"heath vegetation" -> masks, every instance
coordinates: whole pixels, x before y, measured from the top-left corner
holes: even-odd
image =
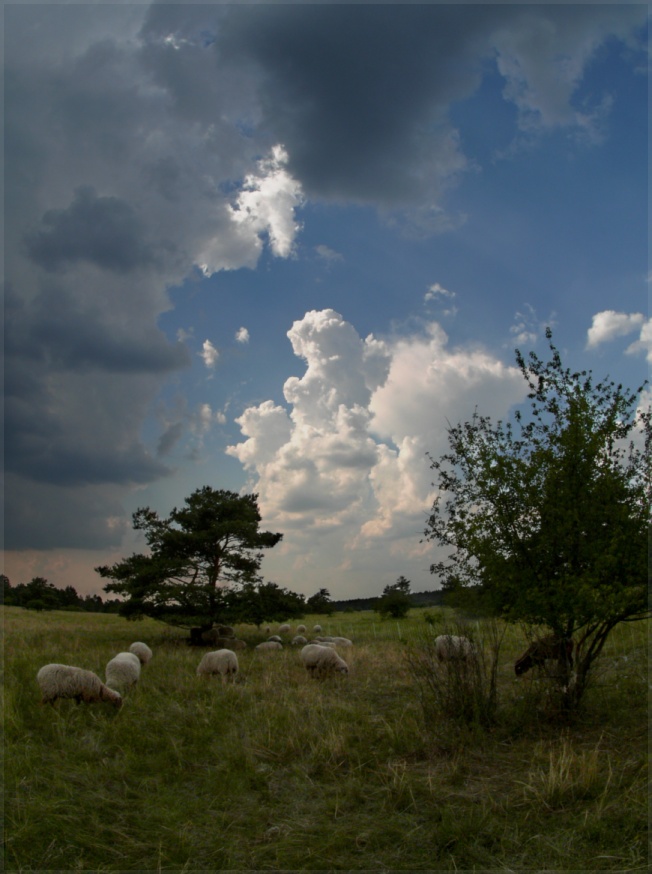
[[[311,680],[300,662],[299,648],[264,654],[253,648],[265,635],[253,625],[236,626],[236,635],[249,643],[238,655],[240,670],[235,684],[195,676],[203,649],[187,646],[185,633],[149,618],[136,623],[108,614],[38,613],[5,606],[5,868],[12,871],[77,870],[109,871],[284,870],[569,870],[648,871],[647,717],[649,621],[619,625],[608,637],[579,709],[560,721],[547,699],[549,685],[538,669],[516,678],[513,663],[528,643],[522,627],[468,620],[442,609],[414,610],[399,621],[381,621],[374,612],[303,617],[308,628],[318,621],[326,634],[350,637],[355,645],[341,651],[350,669],[348,676]],[[35,677],[39,667],[51,661],[78,665],[103,676],[107,661],[135,640],[145,640],[155,653],[119,712],[103,704],[41,706]],[[429,640],[450,628],[461,628],[482,647],[486,664],[478,712],[447,708],[429,676],[443,669],[428,660]]]

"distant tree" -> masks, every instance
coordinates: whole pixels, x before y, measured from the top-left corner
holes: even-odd
[[[331,615],[333,611],[329,589],[321,588],[318,592],[311,596],[306,601],[306,611],[312,613],[318,614]]]
[[[173,625],[209,627],[214,623],[223,621],[229,609],[229,593],[247,583],[257,583],[263,549],[271,548],[281,540],[283,534],[259,531],[261,518],[255,494],[242,495],[205,486],[191,493],[180,509],[175,508],[166,519],[149,508],[138,509],[133,515],[133,527],[144,532],[150,554],[135,554],[111,566],[100,566],[95,569],[102,577],[112,580],[103,590],[124,596],[119,612],[128,618],[154,617]]]
[[[527,361],[517,350],[517,362],[529,388],[529,414],[516,413],[514,423],[496,423],[476,413],[470,421],[448,428],[450,452],[431,462],[438,490],[425,531],[425,538],[449,548],[449,555],[431,566],[448,590],[474,589],[485,608],[506,618],[545,626],[559,638],[573,638],[576,645],[575,672],[571,677],[568,663],[558,676],[564,707],[573,708],[582,698],[591,668],[615,625],[649,617],[647,544],[650,527],[651,489],[651,410],[637,411],[639,394],[607,380],[595,384],[590,372],[572,372],[564,367],[547,331],[552,357],[546,364],[531,352]]]
[[[244,583],[240,589],[231,591],[226,595],[224,616],[227,621],[251,623],[260,626],[263,622],[280,621],[301,616],[305,613],[306,606],[302,596],[279,586],[273,582],[257,582],[255,583]]]
[[[0,580],[1,584],[0,597],[3,599],[0,603],[9,605],[13,604],[13,595],[14,593],[11,586],[9,578],[5,574],[0,574]]]
[[[405,617],[410,609],[411,603],[409,595],[410,591],[410,582],[404,576],[400,576],[394,584],[387,585],[383,590],[382,596],[375,605],[374,610],[380,614],[382,618],[392,618],[399,619]]]
[[[51,610],[56,609],[60,606],[59,591],[43,577],[37,576],[32,579],[25,587],[21,594],[22,606],[28,609],[41,610]]]

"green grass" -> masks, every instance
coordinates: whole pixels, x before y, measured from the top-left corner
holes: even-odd
[[[434,714],[425,719],[406,655],[427,629],[423,610],[413,610],[405,620],[381,622],[373,612],[306,618],[307,626],[318,620],[325,632],[351,637],[355,647],[342,651],[351,674],[318,682],[308,678],[295,649],[261,655],[252,648],[264,636],[251,625],[235,629],[250,645],[241,653],[238,683],[226,686],[194,675],[203,651],[185,646],[180,633],[150,619],[136,624],[111,615],[31,612],[4,607],[5,727],[5,869],[12,871],[82,870],[107,871],[423,870],[468,871],[642,871],[648,869],[647,716],[647,622],[617,628],[608,644],[583,708],[572,724],[561,727],[547,720],[535,675],[515,679],[512,665],[525,640],[518,628],[508,628],[500,655],[498,720],[491,730],[465,733]],[[147,641],[155,655],[119,712],[107,705],[78,706],[63,700],[54,708],[40,706],[35,674],[41,665],[54,661],[76,664],[104,675],[105,662],[135,639]]]

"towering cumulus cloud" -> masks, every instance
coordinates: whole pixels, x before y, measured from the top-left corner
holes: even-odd
[[[481,350],[448,350],[446,335],[435,322],[422,334],[390,340],[362,339],[352,325],[331,309],[309,312],[287,332],[295,354],[305,362],[304,376],[287,378],[282,390],[290,411],[269,401],[247,409],[237,421],[246,439],[226,450],[248,470],[267,522],[287,532],[279,553],[294,558],[295,568],[310,568],[312,578],[326,582],[334,570],[346,568],[350,583],[358,572],[388,574],[393,561],[398,570],[421,553],[419,538],[432,497],[426,452],[445,449],[447,419],[471,414],[479,396],[485,400],[485,411],[503,413],[523,396],[522,378],[516,369],[504,365]],[[421,558],[418,573],[425,575]],[[273,567],[273,555],[267,561]]]

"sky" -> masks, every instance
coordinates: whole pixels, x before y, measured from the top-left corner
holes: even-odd
[[[647,6],[638,4],[93,4],[7,3],[4,8],[5,153],[5,480],[4,569],[13,585],[41,575],[57,586],[104,594],[96,568],[146,548],[131,524],[132,512],[146,505],[164,516],[202,485],[259,495],[263,529],[283,532],[283,541],[262,559],[263,578],[308,596],[325,587],[334,599],[369,597],[404,575],[416,592],[440,586],[428,570],[438,553],[422,536],[435,493],[428,458],[447,451],[447,427],[479,413],[504,420],[525,400],[526,386],[515,363],[515,348],[547,358],[546,326],[566,365],[637,388],[649,374],[652,334],[649,315]]]

